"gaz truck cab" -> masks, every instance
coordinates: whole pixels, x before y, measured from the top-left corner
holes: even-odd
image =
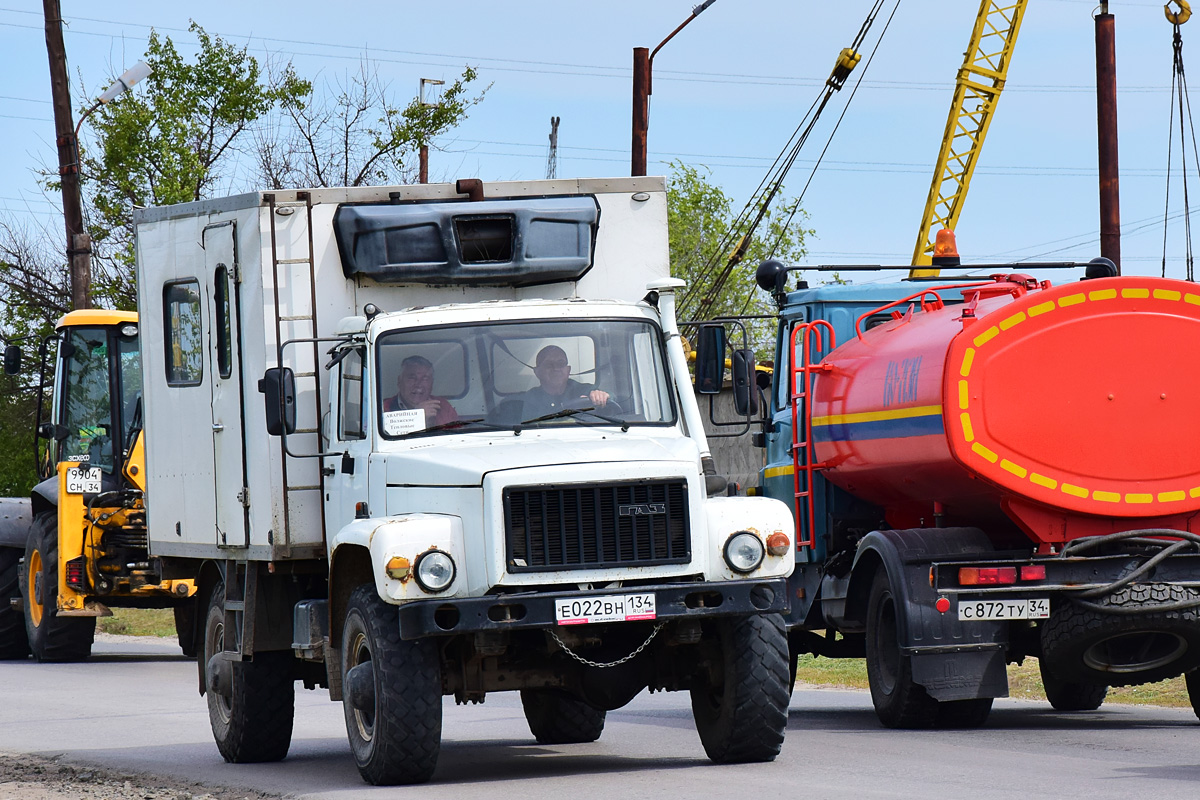
[[[379,785],[429,780],[440,748],[443,695],[476,704],[495,691],[519,691],[532,736],[545,743],[587,742],[602,735],[606,711],[622,707],[644,689],[688,691],[704,750],[716,763],[769,761],[780,751],[787,719],[786,578],[794,566],[791,515],[779,500],[729,496],[712,463],[673,309],[680,282],[668,276],[665,188],[660,178],[391,187],[260,194],[139,213],[139,309],[165,326],[148,337],[144,365],[150,450],[152,551],[183,574],[197,572],[207,612],[198,637],[199,674],[218,748],[229,761],[277,760],[288,753],[296,679],[342,701],[351,750],[363,779]]]

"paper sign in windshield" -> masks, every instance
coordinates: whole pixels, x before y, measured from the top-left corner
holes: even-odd
[[[426,427],[425,411],[421,409],[402,409],[400,410],[384,412],[383,417],[384,432],[388,435],[393,436],[403,435],[422,430]]]

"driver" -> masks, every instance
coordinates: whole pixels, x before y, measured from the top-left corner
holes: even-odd
[[[407,409],[424,409],[426,427],[432,427],[456,421],[459,415],[447,399],[432,395],[434,368],[430,360],[416,354],[403,359],[397,381],[397,395],[383,400],[383,412]]]
[[[570,378],[570,365],[565,351],[557,346],[551,345],[540,349],[535,360],[534,373],[540,385],[527,391],[523,397],[525,418],[532,418],[546,415],[568,407],[581,407],[590,403],[593,407],[602,408],[607,404],[610,396],[607,392],[586,386]]]

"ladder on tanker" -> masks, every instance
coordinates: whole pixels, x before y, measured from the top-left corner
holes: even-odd
[[[812,408],[810,400],[812,376],[816,373],[829,371],[832,366],[820,363],[811,363],[811,345],[810,334],[814,334],[819,350],[824,341],[822,330],[828,331],[828,348],[821,351],[827,354],[837,346],[833,325],[824,319],[794,325],[790,339],[790,351],[792,355],[791,382],[791,405],[794,512],[796,527],[796,549],[815,545],[815,498],[813,492],[814,474],[825,466],[815,462],[812,438]]]
[[[314,436],[316,443],[312,453],[322,452],[320,431],[323,406],[319,371],[320,359],[317,318],[317,299],[312,218],[312,198],[309,192],[297,191],[294,201],[278,201],[274,193],[263,194],[270,222],[271,266],[274,322],[277,366],[286,366],[287,356],[285,345],[294,340],[311,341],[312,369],[294,369],[296,397],[308,396],[314,399],[313,427],[298,427],[291,435]],[[292,555],[292,513],[295,499],[302,493],[315,493],[317,500],[317,517],[324,533],[324,473],[318,467],[316,484],[292,483],[289,479],[288,463],[290,458],[286,437],[280,437],[282,480],[284,495],[282,527],[282,556]],[[279,241],[279,219],[293,216],[301,212],[305,229],[298,241],[293,237],[284,248]],[[283,273],[286,273],[288,292],[286,313],[281,303],[280,284]],[[298,296],[307,288],[307,310],[298,306]],[[285,326],[290,329],[291,335],[284,340]],[[285,250],[288,257],[280,257],[280,250]],[[302,418],[297,408],[297,419]]]

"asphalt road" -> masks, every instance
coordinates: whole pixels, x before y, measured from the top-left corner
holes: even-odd
[[[781,756],[772,764],[715,766],[705,760],[684,694],[642,695],[624,709],[611,713],[602,739],[589,745],[539,746],[529,734],[515,693],[494,694],[481,706],[446,705],[443,751],[433,783],[420,788],[371,788],[361,781],[349,755],[340,703],[330,703],[325,692],[298,689],[295,730],[289,758],[273,765],[224,764],[211,740],[205,703],[196,691],[196,667],[166,640],[98,641],[92,661],[79,665],[0,662],[0,750],[62,756],[67,761],[208,784],[322,799],[419,796],[427,798],[519,797],[523,800],[581,798],[862,798],[887,797],[956,798],[1083,798],[1192,797],[1200,795],[1200,726],[1191,711],[1113,705],[1085,714],[1061,714],[1040,703],[1000,700],[984,730],[947,732],[887,731],[878,725],[865,692],[800,689],[792,697],[788,735]]]

